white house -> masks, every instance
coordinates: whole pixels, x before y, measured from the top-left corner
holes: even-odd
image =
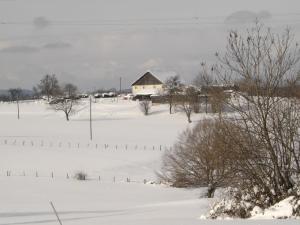
[[[163,91],[163,82],[161,81],[155,76],[152,74],[153,73],[147,72],[131,85],[132,87],[132,91],[133,95],[137,96],[142,95],[158,95],[162,93]]]

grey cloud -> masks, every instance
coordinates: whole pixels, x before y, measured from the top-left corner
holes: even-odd
[[[225,20],[226,23],[246,23],[253,22],[257,19],[260,20],[264,20],[269,19],[273,16],[267,11],[262,11],[257,13],[250,11],[236,11],[228,16]]]
[[[52,42],[54,43],[49,43],[44,45],[43,47],[47,49],[59,49],[70,48],[73,46],[69,43],[65,42]]]
[[[0,51],[2,53],[34,53],[39,51],[39,48],[34,47],[30,46],[25,46],[26,45],[22,46],[12,46],[4,48],[3,47]]]
[[[50,21],[44,17],[36,17],[35,19],[34,17],[33,24],[35,27],[35,28],[40,29],[42,29],[48,27],[50,25]]]

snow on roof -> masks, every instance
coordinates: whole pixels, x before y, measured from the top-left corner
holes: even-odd
[[[137,85],[153,85],[162,84],[162,81],[161,81],[155,76],[150,72],[147,72],[136,81],[132,84],[132,86]]]
[[[150,74],[157,79],[162,83],[164,83],[165,79],[166,81],[169,77],[177,75],[177,73],[172,71],[147,71],[145,74],[132,84],[132,86],[135,85],[137,85],[137,82],[141,79],[147,74],[149,73]]]

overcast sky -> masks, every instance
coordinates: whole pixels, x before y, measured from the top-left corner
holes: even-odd
[[[165,0],[9,0],[0,0],[0,89],[6,89],[12,87],[19,87],[31,89],[46,73],[51,74],[55,73],[62,82],[73,82],[83,90],[89,90],[100,88],[118,87],[119,77],[123,77],[124,87],[129,87],[132,82],[148,70],[153,71],[164,79],[168,74],[177,73],[181,75],[182,79],[188,82],[198,73],[201,62],[214,62],[214,52],[224,49],[227,34],[230,29],[240,29],[251,26],[254,17],[258,17],[278,32],[288,25],[293,29],[297,39],[300,35],[300,0]]]

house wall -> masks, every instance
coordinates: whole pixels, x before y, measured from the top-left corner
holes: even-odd
[[[137,95],[150,94],[159,94],[163,92],[163,85],[161,84],[159,85],[136,85],[132,86],[132,91],[133,95]]]

